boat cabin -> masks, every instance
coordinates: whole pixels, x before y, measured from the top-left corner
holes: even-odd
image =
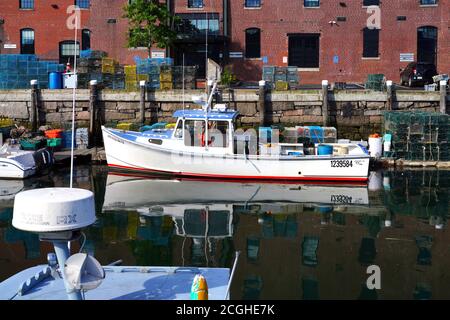
[[[235,129],[234,122],[239,112],[232,110],[220,110],[214,109],[207,112],[201,109],[195,109],[193,110],[178,110],[173,115],[177,120],[174,130],[166,131],[164,141],[154,141],[154,143],[158,143],[168,147],[173,147],[179,150],[198,152],[207,151],[216,154],[234,154],[233,143]],[[158,130],[152,130],[150,134],[155,135]],[[159,133],[163,134],[163,129]],[[152,142],[150,138],[149,142]]]

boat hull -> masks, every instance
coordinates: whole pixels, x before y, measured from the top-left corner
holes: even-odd
[[[24,179],[34,175],[36,172],[36,168],[33,166],[25,166],[19,162],[12,160],[4,160],[0,159],[0,178],[5,179]]]
[[[302,157],[288,156],[278,157],[274,156],[230,155],[216,155],[204,153],[195,153],[183,151],[175,151],[164,149],[150,143],[146,144],[135,142],[122,137],[119,132],[103,127],[103,136],[107,161],[109,166],[116,169],[137,171],[151,173],[159,173],[179,177],[196,177],[217,179],[264,180],[326,181],[367,181],[370,157],[365,155],[327,156],[306,156]]]

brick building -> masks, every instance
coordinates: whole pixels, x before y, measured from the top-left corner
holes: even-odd
[[[66,23],[69,16],[66,11],[69,6],[74,4],[73,0],[56,1],[50,0],[22,0],[18,1],[0,1],[0,54],[16,54],[20,53],[29,54],[37,54],[43,59],[65,61],[74,49],[74,31],[68,28]],[[78,34],[78,43],[82,49],[90,47],[90,30],[86,23],[90,19],[89,0],[77,0],[76,3],[81,7],[81,29]]]
[[[295,1],[284,1],[280,6],[280,1],[268,0],[230,1],[230,10],[232,18],[232,27],[230,51],[244,52],[244,58],[230,60],[239,77],[260,75],[260,69],[265,62],[271,65],[295,65],[299,67],[301,82],[319,83],[323,79],[334,81],[362,81],[371,73],[382,73],[394,81],[399,81],[399,70],[408,64],[400,61],[400,56],[405,57],[412,53],[415,59],[430,60],[437,63],[438,72],[445,73],[450,72],[450,1],[446,0],[424,0],[368,1],[364,0],[320,1],[301,0]],[[251,58],[245,58],[246,48],[246,31],[255,31],[260,33],[260,52],[250,53]],[[373,16],[365,5],[378,4],[381,12],[379,30],[365,30],[369,17]],[[246,7],[246,2],[255,7]]]
[[[394,81],[399,82],[399,70],[405,67],[410,59],[435,62],[440,73],[450,73],[450,0],[402,0],[381,2],[377,0],[344,0],[340,1],[314,0],[279,1],[275,0],[165,0],[171,11],[180,16],[183,22],[178,28],[178,38],[173,48],[166,53],[175,58],[175,64],[181,64],[184,56],[186,65],[199,65],[203,75],[207,48],[209,57],[224,65],[230,64],[240,80],[255,81],[260,79],[262,65],[297,66],[302,83],[318,83],[325,78],[331,81],[363,82],[369,73],[382,73]],[[123,17],[123,7],[128,0],[19,0],[21,1],[0,1],[0,53],[37,53],[41,58],[65,61],[73,48],[73,31],[66,28],[66,7],[77,2],[82,8],[82,29],[78,35],[80,47],[106,51],[112,57],[125,64],[133,63],[134,56],[148,56],[145,48],[126,49],[127,22]],[[376,18],[377,10],[369,10],[368,5],[378,5],[380,18]]]

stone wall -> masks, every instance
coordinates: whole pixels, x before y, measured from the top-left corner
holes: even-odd
[[[366,139],[369,134],[381,131],[382,119],[382,114],[387,108],[387,93],[360,90],[350,91],[342,91],[332,91],[328,93],[330,125],[337,127],[340,138],[358,139]],[[267,92],[265,102],[266,118],[270,123],[288,125],[286,126],[322,124],[322,98],[320,90],[305,90],[285,92]],[[111,124],[118,121],[127,122],[137,122],[140,118],[140,110],[139,106],[140,96],[139,92],[118,92],[106,91],[99,92],[96,104],[101,123]],[[49,124],[55,127],[69,127],[72,115],[72,90],[42,90],[39,95],[39,114],[40,124]],[[173,121],[172,115],[174,111],[183,108],[183,96],[181,90],[161,92],[148,92],[146,97],[145,116],[147,122],[162,121]],[[223,93],[217,98],[225,103],[229,103],[230,107],[239,110],[241,115],[238,119],[239,125],[246,126],[258,125],[260,120],[258,98],[258,90],[237,90]],[[27,124],[30,118],[31,102],[31,90],[26,90],[0,91],[0,116],[12,118],[20,123]],[[393,102],[393,109],[406,110],[439,111],[439,92],[412,91],[395,91]],[[90,117],[89,106],[90,90],[77,90],[76,105],[76,120],[78,126],[88,126]],[[201,91],[185,91],[185,108],[191,108],[195,106],[190,100],[191,95],[203,93]],[[450,98],[447,95],[447,106]]]

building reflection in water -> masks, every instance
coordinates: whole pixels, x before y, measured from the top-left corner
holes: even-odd
[[[271,184],[194,181],[159,180],[109,174],[102,169],[92,174],[83,171],[77,186],[93,189],[96,194],[98,221],[86,231],[87,239],[84,249],[97,257],[104,264],[121,259],[127,265],[173,265],[222,267],[231,266],[236,249],[242,252],[232,290],[232,299],[450,299],[450,276],[444,271],[450,269],[450,258],[448,254],[449,233],[447,225],[449,209],[450,173],[436,170],[423,170],[396,172],[387,171],[374,173],[368,186],[343,186],[300,184]],[[52,250],[14,229],[10,224],[12,199],[1,202],[0,218],[1,264],[8,273],[2,273],[0,280],[11,274],[12,267],[27,265],[28,261],[45,260],[46,253]],[[367,267],[373,264],[379,265],[382,273],[382,289],[377,291],[366,289]],[[53,185],[63,184],[66,173],[53,176]],[[23,248],[23,255],[17,255],[17,246]]]

